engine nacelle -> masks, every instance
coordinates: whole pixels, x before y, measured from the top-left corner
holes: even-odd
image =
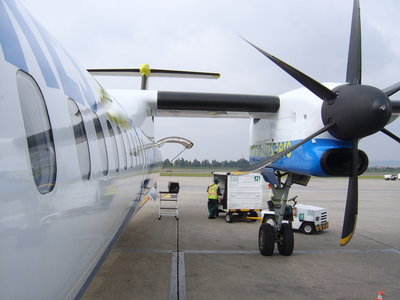
[[[352,149],[348,148],[338,148],[325,151],[321,157],[320,162],[322,169],[327,175],[334,176],[350,176],[352,171]],[[368,157],[362,150],[358,150],[358,175],[362,174],[366,171],[369,162]]]

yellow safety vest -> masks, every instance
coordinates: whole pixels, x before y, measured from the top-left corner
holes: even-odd
[[[218,188],[218,184],[213,184],[208,187],[208,199],[218,199],[218,192],[217,194]]]

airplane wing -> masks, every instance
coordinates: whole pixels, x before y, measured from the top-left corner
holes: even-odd
[[[141,87],[142,91],[124,90],[125,91],[109,90],[107,91],[121,102],[121,99],[127,99],[128,103],[134,99],[142,99],[147,107],[151,112],[153,116],[176,117],[196,117],[219,118],[263,118],[268,114],[275,113],[279,110],[280,104],[279,96],[236,94],[213,93],[176,92],[170,91],[147,91],[147,83],[149,77],[167,77],[190,78],[216,79],[220,77],[220,73],[174,70],[156,69],[150,68],[149,64],[143,64],[137,69],[86,69],[92,76],[105,76],[142,77]]]
[[[215,93],[203,93],[181,92],[139,90],[117,89],[111,89],[106,91],[133,115],[130,116],[140,125],[147,114],[156,117],[184,117],[207,118],[267,118],[273,114],[277,113],[280,107],[280,100],[278,96],[270,96],[239,94]]]
[[[275,113],[279,110],[280,104],[279,97],[275,96],[248,95],[244,94],[205,93],[179,92],[171,92],[159,91],[157,95],[157,116],[169,116],[192,117],[225,117],[236,118],[261,117],[267,113]]]

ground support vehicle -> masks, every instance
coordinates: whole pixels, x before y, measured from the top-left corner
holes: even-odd
[[[399,177],[395,177],[397,176],[394,174],[386,174],[388,175],[384,175],[384,179],[387,181],[391,180],[394,181],[398,179],[399,178],[400,180],[400,175],[399,173]]]
[[[298,230],[306,234],[310,234],[317,231],[321,231],[329,228],[328,214],[328,210],[324,208],[310,205],[302,204],[297,204],[296,200],[293,198],[294,204],[292,208],[293,216],[292,223],[292,227],[294,230]],[[274,226],[275,218],[275,211],[267,209],[261,212],[263,223],[268,223]]]
[[[225,213],[225,218],[226,222],[230,223],[237,218],[248,219],[254,221],[261,219],[259,216],[259,212],[266,207],[266,202],[268,190],[262,176],[258,173],[253,173],[237,176],[227,172],[213,172],[213,178],[219,178],[220,195],[219,198],[218,213]]]

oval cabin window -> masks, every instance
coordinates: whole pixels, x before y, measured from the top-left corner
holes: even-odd
[[[54,143],[52,129],[45,101],[41,91],[37,83],[32,77],[23,71],[17,72],[17,85],[23,118],[31,166],[32,173],[34,181],[38,190],[42,195],[51,192],[54,188],[56,181],[57,168],[56,163],[56,156]]]
[[[78,159],[80,169],[83,180],[89,180],[91,171],[90,159],[90,155],[88,141],[85,127],[83,118],[78,106],[72,99],[68,99],[68,104],[70,115],[72,125],[77,149]]]
[[[115,170],[117,172],[119,172],[120,169],[119,166],[118,147],[113,128],[110,122],[107,119],[107,125],[111,142],[112,146],[112,151],[111,151],[114,158]]]
[[[108,173],[108,168],[109,168],[108,164],[107,149],[104,136],[103,130],[99,119],[96,113],[92,112],[93,121],[96,133],[97,142],[100,154],[101,163],[103,175],[106,176]]]

